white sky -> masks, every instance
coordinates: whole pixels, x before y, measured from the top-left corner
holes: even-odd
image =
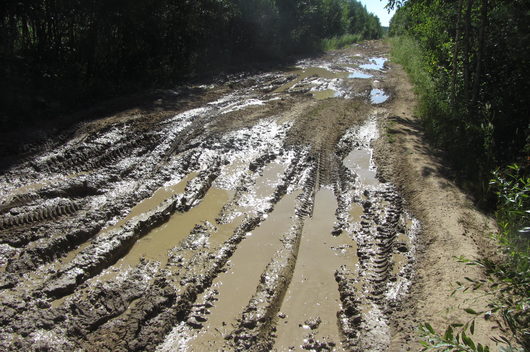
[[[396,10],[392,10],[390,14],[389,14],[387,9],[384,8],[387,3],[387,0],[358,0],[365,5],[368,11],[374,14],[379,17],[382,26],[389,26],[389,21],[395,11]]]

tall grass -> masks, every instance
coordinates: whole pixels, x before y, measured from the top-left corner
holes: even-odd
[[[437,68],[430,63],[426,53],[413,38],[405,36],[388,38],[392,48],[391,54],[394,61],[402,65],[413,83],[418,97],[416,112],[420,117],[426,135],[434,146],[444,150],[446,158],[453,166],[459,185],[475,197],[479,205],[491,204],[492,198],[488,191],[488,180],[496,165],[492,150],[493,146],[492,142],[493,132],[491,124],[486,123],[478,124],[472,120],[472,116],[463,104],[456,104],[451,97],[451,83],[444,78],[434,72]]]
[[[419,98],[417,108],[417,112],[427,126],[427,131],[433,133],[437,132],[440,128],[436,126],[436,121],[442,119],[441,114],[448,115],[449,108],[446,101],[442,98],[437,90],[435,82],[429,71],[425,53],[418,43],[413,38],[404,36],[392,37],[388,39],[391,45],[391,54],[393,61],[401,64],[409,76],[414,86],[415,91]]]
[[[325,51],[339,49],[360,41],[363,37],[359,34],[343,34],[345,35],[328,38],[321,40],[321,49]]]

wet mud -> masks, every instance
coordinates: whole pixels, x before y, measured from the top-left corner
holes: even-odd
[[[385,102],[392,97],[392,89],[385,84],[386,54],[375,41],[301,61],[285,71],[235,75],[211,86],[183,87],[173,91],[177,111],[154,116],[140,111],[126,112],[77,127],[63,141],[41,147],[35,155],[9,167],[0,177],[0,350],[11,351],[383,351],[389,348],[393,313],[407,295],[412,278],[418,222],[411,217],[395,187],[379,176],[372,154],[372,144],[378,137],[378,120],[385,118]],[[188,91],[194,91],[193,100],[186,97]]]

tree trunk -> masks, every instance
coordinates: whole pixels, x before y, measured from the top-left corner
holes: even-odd
[[[470,83],[470,72],[469,68],[470,64],[469,59],[470,44],[471,30],[471,13],[473,2],[473,0],[467,0],[467,4],[465,18],[464,46],[463,60],[464,82],[464,103],[469,105],[469,97],[470,89],[469,91]]]
[[[488,24],[488,15],[487,17],[488,9],[488,0],[482,0],[481,9],[481,19],[479,33],[479,42],[478,47],[477,60],[475,72],[471,106],[475,107],[478,101],[481,82],[482,58],[484,57],[485,35],[486,28]]]
[[[458,56],[460,40],[460,25],[462,14],[463,0],[459,0],[457,12],[456,28],[455,39],[455,43],[453,55],[452,81],[452,93],[451,102],[454,107],[456,100],[456,92],[457,76],[458,60]]]

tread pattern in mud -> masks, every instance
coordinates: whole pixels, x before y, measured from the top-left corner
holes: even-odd
[[[36,155],[20,162],[1,176],[0,231],[0,289],[2,293],[0,341],[1,350],[160,351],[185,351],[191,345],[200,350],[259,351],[289,348],[278,344],[287,318],[308,329],[303,340],[291,342],[303,350],[384,350],[393,305],[405,296],[411,277],[417,224],[406,212],[404,203],[393,186],[387,183],[365,184],[362,177],[343,161],[355,149],[370,149],[370,139],[360,132],[370,117],[371,107],[366,98],[331,99],[315,104],[308,88],[304,94],[277,91],[284,85],[300,81],[297,73],[269,73],[234,78],[232,91],[216,100],[188,107],[173,117],[157,119],[140,118],[103,125],[35,149]],[[329,256],[342,255],[346,264],[330,268],[328,289],[337,295],[333,321],[336,337],[327,336],[328,329],[318,316],[311,320],[295,315],[286,318],[282,311],[297,268],[305,259],[299,248],[310,242],[305,230],[312,225],[318,191],[329,189],[335,201],[327,238],[342,241],[342,247],[327,247]],[[216,309],[223,310],[223,296],[234,292],[214,286],[228,271],[238,269],[235,257],[248,242],[272,245],[270,255],[252,273],[245,294],[251,299],[241,302],[243,309],[225,312],[233,321],[220,323],[211,318]],[[288,196],[294,199],[289,220],[273,240],[253,234],[275,217],[275,210]],[[190,228],[181,234],[176,230],[154,259],[141,251],[158,229],[170,228],[177,219]],[[211,341],[200,340],[211,332],[217,338]],[[357,208],[360,220],[353,220],[351,213]],[[352,57],[342,61],[353,66],[357,61]]]

